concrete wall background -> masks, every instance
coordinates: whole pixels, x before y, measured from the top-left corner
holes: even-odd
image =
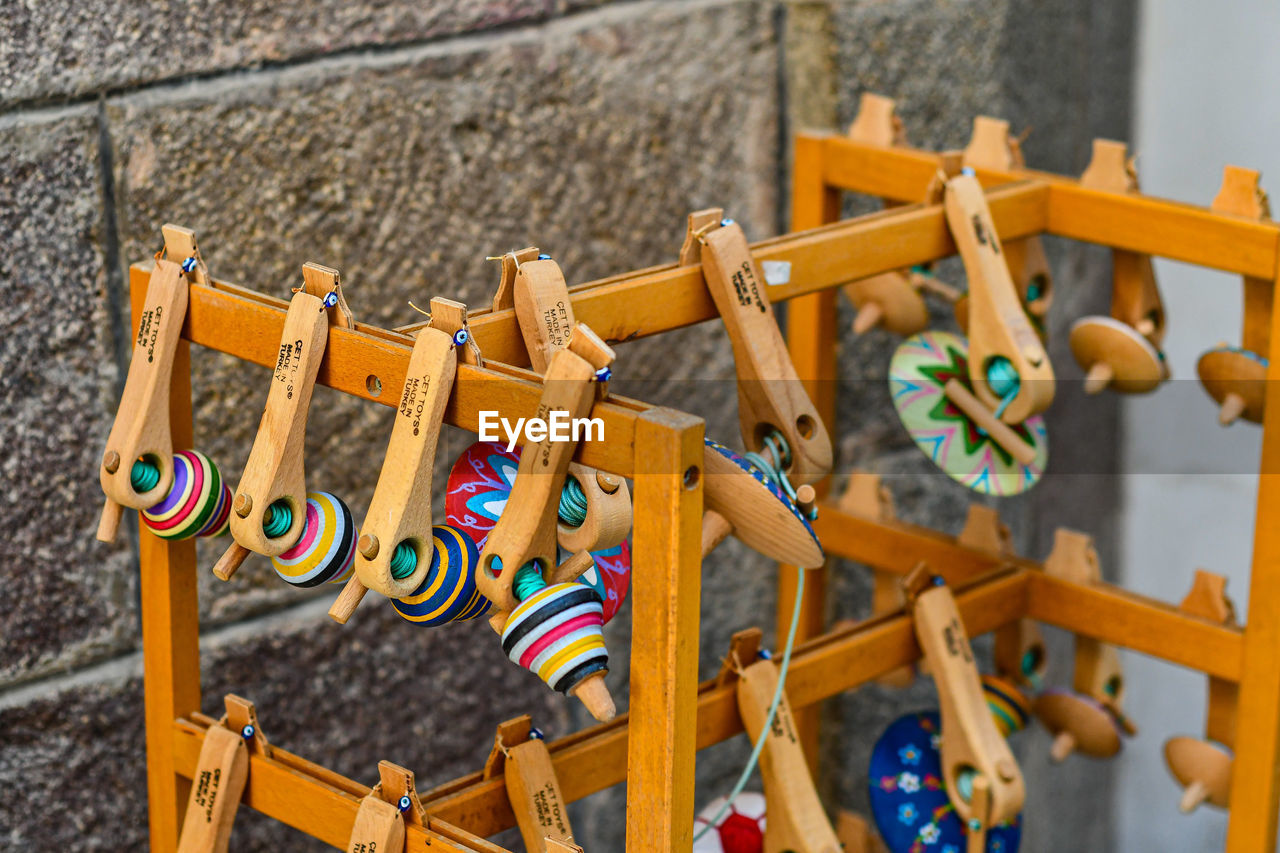
[[[127,265],[155,250],[162,221],[193,226],[215,277],[283,294],[307,259],[340,267],[359,318],[393,325],[413,319],[403,302],[439,294],[482,304],[494,285],[485,255],[534,242],[553,253],[574,283],[672,258],[689,209],[722,204],[758,239],[786,226],[787,137],[799,127],[843,127],[865,89],[897,96],[913,142],[961,147],[973,113],[988,112],[1035,129],[1026,146],[1033,166],[1078,172],[1094,135],[1126,136],[1133,22],[1130,4],[1060,0],[566,2],[562,0],[469,0],[270,3],[83,4],[65,0],[10,9],[0,29],[0,287],[13,314],[0,356],[0,404],[11,448],[0,468],[0,576],[12,604],[0,616],[0,825],[2,845],[135,850],[146,840],[135,544],[128,529],[113,548],[92,540],[101,498],[93,473],[128,364]],[[497,721],[527,711],[553,737],[585,724],[584,714],[505,662],[484,625],[414,633],[384,607],[366,606],[345,629],[323,616],[332,590],[317,598],[282,587],[256,558],[227,586],[200,572],[205,712],[231,689],[256,700],[273,741],[365,782],[385,756],[415,769],[424,788],[480,765]],[[839,470],[865,465],[888,475],[903,517],[956,532],[970,495],[930,470],[892,418],[883,377],[893,339],[876,332],[843,347]],[[1054,456],[1048,481],[1004,510],[1025,553],[1043,556],[1059,523],[1095,532],[1105,555],[1113,551],[1115,404],[1102,400],[1078,406],[1067,386],[1053,411]],[[619,391],[705,415],[709,434],[734,441],[732,366],[724,332],[710,324],[621,348]],[[1027,850],[1103,849],[1110,834],[1109,766],[1077,762],[1049,771],[1044,735],[1029,731],[1018,745],[1030,783]],[[313,403],[307,454],[310,481],[342,496],[362,517],[385,445],[390,413],[320,390]],[[901,713],[929,706],[932,688],[924,683],[904,693],[868,688],[830,702],[822,784],[828,805],[866,809],[865,760],[882,726]],[[198,444],[236,481],[265,397],[265,372],[204,351],[195,355]],[[773,570],[767,562],[730,542],[704,567],[703,669],[711,673],[732,631],[753,623],[771,629]],[[1105,304],[1106,257],[1053,245],[1058,292],[1052,324],[1059,331],[1086,307]],[[575,825],[590,850],[620,850],[624,796],[611,789],[575,807]],[[727,789],[748,751],[742,738],[699,755],[700,804]],[[318,847],[289,829],[243,811],[232,846],[238,850]],[[868,597],[865,571],[836,565],[829,605],[833,619],[863,615]],[[625,704],[629,609],[611,624],[612,686]],[[450,429],[439,456],[451,460],[471,438]],[[201,547],[201,567],[213,564],[218,548]],[[1072,435],[1096,436],[1098,445],[1082,449]]]
[[[1125,586],[1146,594],[1176,601],[1185,593],[1198,566],[1223,574],[1242,620],[1247,609],[1261,429],[1243,422],[1225,430],[1218,426],[1213,404],[1196,379],[1195,364],[1201,353],[1222,340],[1239,343],[1242,303],[1240,278],[1161,260],[1156,269],[1169,320],[1165,347],[1175,379],[1153,396],[1127,400],[1122,408],[1124,517],[1121,550]],[[1264,186],[1275,192],[1280,158],[1273,142],[1280,136],[1280,96],[1275,89],[1280,61],[1269,48],[1280,35],[1280,10],[1272,3],[1250,0],[1213,8],[1194,2],[1142,2],[1135,94],[1135,139],[1143,188],[1154,194],[1206,204],[1216,195],[1226,163],[1262,170]],[[1170,736],[1204,734],[1205,678],[1137,655],[1127,655],[1126,668],[1134,716],[1143,728],[1141,740],[1119,758],[1118,849],[1137,851],[1222,849],[1227,818],[1220,809],[1202,808],[1189,817],[1177,813],[1178,788],[1165,766],[1161,746]]]

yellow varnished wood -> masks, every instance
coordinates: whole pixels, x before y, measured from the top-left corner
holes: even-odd
[[[505,510],[490,533],[476,570],[476,581],[479,589],[500,611],[510,612],[517,603],[510,590],[517,570],[528,562],[536,562],[545,574],[556,564],[555,537],[556,516],[560,493],[577,442],[552,441],[548,438],[523,448],[515,482]],[[570,419],[586,416],[595,397],[591,385],[595,371],[612,360],[612,352],[583,325],[574,330],[570,347],[556,352],[551,356],[539,409],[540,417],[549,418],[552,411],[565,411]],[[574,351],[578,346],[591,347],[606,355],[599,358],[604,364],[593,363]],[[496,561],[500,561],[501,573],[497,573]]]
[[[980,802],[977,796],[967,803],[959,794],[951,797],[952,804],[963,820],[978,819],[985,828],[1014,818],[1022,808],[1025,792],[1023,778],[1006,742],[997,729],[988,708],[965,629],[951,592],[946,585],[930,585],[914,595],[911,606],[917,638],[938,689],[942,727],[941,759],[943,775],[948,792],[959,792],[958,777],[963,770],[973,770],[989,787],[989,802]],[[917,574],[908,578],[908,595],[920,582]],[[979,789],[975,778],[974,790]]]
[[[173,444],[170,428],[169,398],[173,368],[188,302],[188,283],[178,262],[157,259],[146,290],[146,299],[135,336],[134,346],[124,390],[99,468],[100,482],[109,502],[98,530],[98,540],[114,541],[120,515],[111,505],[144,509],[160,502],[173,485]],[[134,490],[130,478],[133,462],[145,456],[161,473],[157,484],[147,492],[139,493]]]
[[[832,452],[826,426],[801,384],[780,334],[766,290],[766,284],[739,225],[732,222],[703,234],[701,256],[705,280],[727,329],[733,349],[738,378],[739,420],[744,441],[751,450],[762,450],[765,437],[775,430],[783,434],[793,456],[787,472],[796,483],[811,483],[828,474],[832,465]]]
[[[513,287],[514,305],[533,370],[538,373],[545,373],[554,352],[567,346],[576,322],[567,286],[561,269],[553,259],[525,261],[515,273]],[[619,545],[630,532],[632,520],[630,492],[625,480],[572,462],[567,474],[580,485],[586,501],[586,515],[581,525],[572,528],[557,519],[557,539],[561,547],[572,552],[608,549]]]
[[[306,495],[304,444],[307,414],[327,339],[328,321],[321,299],[301,291],[291,299],[264,413],[237,490],[229,525],[236,545],[267,556],[279,555],[296,543],[305,525]],[[280,536],[269,540],[263,529],[263,515],[275,500],[286,500],[292,513],[291,526]]]
[[[355,561],[355,573],[363,585],[393,599],[412,594],[425,578],[431,564],[433,547],[431,498],[437,441],[457,369],[457,350],[449,333],[430,327],[419,331],[410,359],[403,391],[381,472],[362,526]],[[402,541],[413,546],[417,563],[412,573],[401,580],[392,576],[391,559]]]
[[[778,683],[778,667],[773,661],[761,660],[750,664],[741,673],[737,685],[737,700],[745,729],[754,743],[764,733],[765,739],[759,762],[768,808],[763,850],[767,853],[839,853],[842,848],[824,812],[807,765],[790,706],[784,693],[778,704],[771,727],[764,732],[765,723]]]
[[[1002,255],[1001,243],[980,185],[975,177],[960,175],[948,181],[944,205],[949,223],[969,278],[969,372],[974,394],[990,409],[995,409],[1001,401],[986,382],[986,369],[992,358],[1003,357],[1011,362],[1020,379],[1020,387],[1016,396],[1003,412],[1001,419],[1008,424],[1016,424],[1047,409],[1054,396],[1054,375],[1047,353],[1029,322],[1015,291]]]

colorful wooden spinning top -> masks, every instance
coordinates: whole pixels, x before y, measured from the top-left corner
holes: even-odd
[[[356,532],[354,519],[350,510],[342,500],[327,492],[308,492],[302,533],[292,547],[270,559],[279,578],[292,585],[302,588],[311,588],[326,583],[344,582],[351,576],[356,549]]]
[[[1050,753],[1054,761],[1062,761],[1073,752],[1080,752],[1092,757],[1103,758],[1114,756],[1122,747],[1122,735],[1133,734],[1132,724],[1112,706],[1085,694],[1061,688],[1048,688],[1035,700],[1035,714],[1055,738]]]
[[[1036,484],[1044,473],[1048,457],[1048,436],[1043,417],[1036,415],[1007,430],[1030,451],[1030,461],[1019,461],[999,442],[946,394],[948,383],[969,383],[968,347],[964,339],[950,333],[931,331],[908,339],[898,346],[889,366],[889,386],[895,410],[914,442],[935,464],[955,480],[980,493],[1004,496],[1022,493]]]
[[[824,560],[822,547],[805,514],[760,467],[726,447],[708,438],[705,442],[704,466],[706,475],[704,493],[707,509],[704,515],[702,549],[703,557],[731,533],[749,547],[773,559],[803,568],[820,567]]]
[[[419,587],[409,595],[392,601],[393,606],[406,620],[429,627],[477,618],[488,612],[490,604],[475,588],[474,573],[479,554],[476,544],[466,532],[446,525],[439,525],[432,528],[432,557],[429,569]]]
[[[1070,330],[1070,345],[1076,361],[1086,372],[1085,391],[1093,395],[1107,388],[1122,393],[1146,393],[1154,389],[1170,375],[1165,358],[1148,340],[1134,328],[1108,316],[1089,316],[1077,320]]]
[[[162,501],[140,512],[143,526],[159,537],[174,540],[195,537],[216,537],[224,535],[228,529],[232,501],[230,491],[213,462],[200,451],[178,451],[173,458],[173,477],[170,489]],[[135,463],[135,469],[149,473],[155,469]]]
[[[536,586],[542,583],[539,577],[531,590],[521,589],[523,578],[517,577],[514,589],[519,602],[509,615],[502,631],[502,648],[512,662],[535,673],[553,690],[577,696],[597,720],[604,722],[615,717],[616,707],[603,681],[608,669],[608,653],[603,640],[603,604],[591,588],[578,582]],[[517,574],[528,572],[527,567]]]
[[[1197,373],[1205,390],[1219,405],[1219,423],[1225,427],[1240,418],[1261,424],[1266,396],[1267,359],[1249,350],[1231,346],[1224,343],[1203,354],[1197,362]]]
[[[505,508],[516,478],[520,457],[520,448],[508,451],[498,443],[475,442],[460,455],[451,469],[446,487],[445,512],[447,523],[468,535],[480,550]],[[628,593],[631,568],[630,544],[625,540],[614,547],[591,552],[595,564],[579,577],[578,581],[594,588],[603,602],[604,622],[608,623],[620,608]],[[557,558],[563,563],[568,554],[562,551]],[[562,505],[561,513],[566,515],[570,510]],[[562,494],[562,504],[568,502]],[[571,487],[566,479],[566,489]]]

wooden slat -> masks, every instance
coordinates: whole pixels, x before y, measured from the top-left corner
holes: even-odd
[[[632,649],[630,669],[630,710],[634,714],[627,753],[626,849],[683,852],[691,849],[694,806],[695,737],[690,724],[696,712],[699,646],[701,566],[700,533],[703,510],[702,475],[704,423],[698,418],[672,410],[657,409],[639,416],[636,429],[633,562],[644,569],[632,575]]]
[[[906,206],[753,243],[751,249],[757,261],[784,261],[792,263],[790,284],[768,286],[768,296],[773,303],[817,292],[878,273],[920,264],[956,253],[940,206]],[[702,280],[700,267],[671,265],[607,279],[570,289],[575,317],[611,342],[634,340],[719,317]],[[1026,236],[1043,231],[1047,223],[1048,186],[1033,181],[994,189],[987,195],[997,229],[1007,237]],[[529,364],[512,309],[495,312],[479,312],[470,316],[472,332],[486,357],[517,365]]]
[[[161,851],[176,850],[189,790],[189,780],[178,776],[169,731],[173,718],[201,707],[195,541],[173,541],[160,539],[140,524],[140,599],[144,663],[144,707],[151,850]],[[175,450],[193,446],[189,343],[179,341],[172,374],[170,398],[170,424]],[[133,336],[145,301],[146,280],[131,292]]]
[[[806,707],[919,659],[920,653],[911,619],[902,612],[857,624],[848,623],[795,649],[787,684],[788,698],[793,707]],[[245,804],[286,821],[307,821],[307,814],[334,813],[319,828],[325,841],[350,831],[359,799],[368,789],[273,745],[273,759],[253,759]],[[565,799],[573,802],[625,780],[627,775],[628,715],[548,744]],[[484,837],[515,826],[502,778],[484,780],[475,772],[419,795],[430,816]],[[970,636],[988,633],[1019,618],[1026,602],[1026,573],[1019,570],[996,572],[956,589],[957,605]],[[733,682],[718,687],[713,679],[700,685],[696,700],[695,748],[703,749],[743,732]],[[196,767],[205,725],[180,719],[171,727],[179,772],[189,775]],[[411,826],[409,850],[425,849],[417,842]]]
[[[1235,743],[1236,751],[1229,804],[1231,815],[1227,837],[1227,853],[1275,849],[1277,836],[1277,806],[1280,799],[1280,524],[1280,479],[1274,473],[1280,470],[1280,400],[1274,391],[1267,395],[1263,419],[1263,434],[1248,609],[1242,656],[1243,676],[1240,689]],[[1273,312],[1266,379],[1273,390],[1280,381],[1280,312]],[[1280,269],[1271,278],[1280,286]]]
[[[1202,207],[1136,194],[1122,194],[1084,188],[1075,179],[1032,170],[997,171],[978,169],[978,176],[986,186],[1029,180],[1046,185],[1048,192],[1046,232],[1082,241],[1177,260],[1248,276],[1273,278],[1280,253],[1280,225],[1217,212]],[[922,197],[940,159],[935,153],[903,148],[877,147],[830,135],[825,139],[824,172],[828,184],[851,191],[913,203]],[[997,230],[1007,239],[1019,235],[1007,233],[997,220]]]
[[[854,560],[876,569],[906,575],[921,559],[954,584],[1003,566],[1012,566],[1029,572],[1026,616],[1234,682],[1241,679],[1242,634],[1238,628],[1216,624],[1187,614],[1172,606],[1107,584],[1087,586],[1045,576],[1039,562],[960,545],[953,536],[896,521],[879,521],[841,512],[835,505],[823,504],[816,527],[828,554]]]
[[[288,303],[220,284],[215,287],[191,286],[188,316],[183,333],[184,339],[262,366],[274,366]],[[355,330],[332,328],[317,382],[357,397],[390,406],[398,406],[413,339],[359,324]],[[445,412],[445,422],[477,432],[480,409],[495,410],[509,418],[535,416],[542,391],[539,378],[526,371],[500,365],[484,368],[459,364],[455,391]],[[603,419],[605,441],[581,443],[575,458],[587,465],[624,476],[631,476],[636,413],[649,408],[634,401],[612,399],[595,405],[589,416]],[[131,267],[131,287],[135,293],[145,290],[149,272],[144,264]],[[376,398],[367,387],[370,375],[379,378],[382,390]]]

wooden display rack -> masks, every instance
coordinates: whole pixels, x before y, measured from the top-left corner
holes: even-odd
[[[700,529],[703,512],[703,421],[697,417],[615,396],[596,403],[590,415],[604,420],[606,441],[582,445],[577,462],[634,480],[633,595],[630,714],[547,744],[567,802],[626,780],[628,851],[689,850],[693,834],[695,752],[742,732],[732,672],[699,686]],[[881,571],[904,575],[922,561],[948,580],[970,637],[1030,619],[1179,664],[1241,688],[1237,741],[1250,744],[1236,758],[1228,847],[1233,852],[1272,850],[1276,835],[1280,723],[1280,532],[1264,521],[1280,514],[1280,482],[1261,477],[1248,628],[1238,629],[1102,583],[1078,583],[1048,574],[1038,562],[960,543],[957,538],[881,517],[863,517],[824,502],[817,527],[828,555],[857,561]],[[941,162],[938,154],[806,134],[795,141],[793,233],[752,245],[756,260],[790,262],[790,281],[768,288],[771,301],[791,300],[788,321],[794,362],[827,426],[833,428],[837,287],[853,280],[933,261],[956,252],[940,204],[918,204]],[[980,172],[998,231],[1007,241],[1044,233],[1194,263],[1275,283],[1280,255],[1280,226],[1129,193],[1088,190],[1072,179],[1028,171]],[[166,542],[143,530],[140,548],[151,849],[175,849],[188,789],[206,731],[217,722],[201,714],[195,546],[191,541]],[[915,661],[921,655],[910,616],[901,612],[824,631],[821,580],[807,585],[800,633],[787,682],[787,695],[810,744],[816,743],[815,703]],[[190,342],[268,367],[274,363],[287,303],[211,280],[193,285],[173,378],[172,423],[174,446],[192,447]],[[670,265],[609,278],[571,289],[575,316],[607,340],[624,342],[718,317],[697,265]],[[252,754],[243,803],[337,847],[345,846],[367,787],[274,746]],[[512,309],[471,313],[470,326],[486,365],[461,364],[444,421],[474,431],[482,408],[510,418],[534,415],[541,391]],[[406,850],[501,850],[482,839],[516,824],[501,775],[478,771],[420,794],[423,818],[406,823]],[[413,342],[405,331],[358,325],[332,328],[318,382],[362,399],[395,406]],[[877,214],[837,222],[841,190],[865,193],[905,204]],[[1280,404],[1266,411],[1261,470],[1280,470]],[[135,329],[148,285],[149,264],[130,268]],[[796,572],[780,573],[779,615],[789,621]],[[1269,380],[1280,380],[1280,352],[1270,355]]]

